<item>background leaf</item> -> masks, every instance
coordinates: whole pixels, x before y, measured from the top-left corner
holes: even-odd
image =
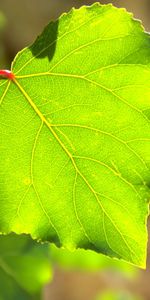
[[[50,258],[49,258],[47,245],[42,245],[37,243],[33,241],[27,236],[19,236],[13,234],[9,235],[0,237],[0,280],[1,284],[0,295],[0,299],[14,300],[18,299],[27,300],[41,299],[41,288],[48,282],[49,282],[52,276],[50,266]]]
[[[0,84],[1,110],[1,130],[2,134],[1,151],[1,208],[0,213],[1,231],[7,233],[12,230],[18,233],[26,232],[31,234],[34,238],[51,241],[70,249],[78,247],[92,249],[110,256],[121,258],[142,267],[145,267],[147,241],[146,222],[148,211],[149,187],[150,177],[149,171],[150,163],[150,127],[149,123],[150,109],[149,93],[150,85],[150,74],[148,66],[150,59],[149,35],[143,32],[141,25],[122,9],[117,9],[111,5],[103,5],[96,4],[90,7],[83,7],[78,10],[73,9],[70,13],[64,15],[54,23],[50,23],[32,46],[20,52],[15,59],[12,66],[12,70],[16,75],[13,83],[3,79]]]
[[[65,270],[74,270],[86,272],[93,272],[100,271],[98,272],[107,271],[114,272],[122,274],[126,277],[130,279],[136,277],[138,273],[138,269],[135,267],[129,264],[119,260],[110,258],[90,250],[78,249],[73,252],[70,251],[66,249],[58,248],[54,245],[50,245],[50,254],[51,260],[54,265],[58,265],[60,267]]]
[[[4,16],[0,10],[0,65],[2,68],[5,64],[6,66],[6,60],[4,46],[3,48],[4,41],[3,37],[4,33],[4,29],[6,24],[6,20]]]
[[[125,292],[121,291],[120,292],[118,291],[109,291],[105,292],[101,295],[96,298],[95,300],[125,300],[123,299],[130,300],[142,300],[142,298],[131,294],[124,291]]]

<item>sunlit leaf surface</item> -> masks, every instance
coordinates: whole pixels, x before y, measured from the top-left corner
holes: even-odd
[[[147,239],[146,222],[148,211],[150,172],[150,71],[148,65],[150,61],[150,44],[149,35],[144,32],[139,22],[134,20],[125,10],[116,8],[111,5],[103,5],[96,4],[90,7],[83,7],[78,10],[73,9],[54,23],[50,23],[32,46],[21,51],[16,57],[12,65],[12,71],[15,75],[14,81],[4,79],[0,80],[0,99],[1,159],[0,190],[1,194],[0,207],[0,231],[7,233],[12,230],[18,233],[26,232],[31,234],[34,238],[51,241],[70,249],[74,249],[78,247],[92,249],[110,256],[121,258],[141,267],[145,267]]]

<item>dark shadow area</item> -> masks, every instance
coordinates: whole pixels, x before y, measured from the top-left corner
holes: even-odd
[[[59,21],[57,20],[56,22],[52,22],[46,26],[44,30],[41,34],[42,35],[38,36],[33,45],[29,47],[29,48],[34,56],[42,59],[43,58],[48,57],[49,61],[52,59],[55,52],[57,40],[58,28]]]
[[[58,28],[59,24],[59,20],[58,20],[50,22],[48,25],[47,25],[42,33],[38,36],[33,45],[32,44],[29,48],[34,56],[38,57],[39,58],[44,58],[47,56],[50,62],[55,52],[57,40]],[[74,1],[69,4],[67,8],[67,9],[69,12],[72,7],[78,8],[82,6],[83,5],[90,5],[97,1],[91,0],[89,0],[85,3],[84,1],[78,2]],[[109,3],[109,0],[108,1],[104,1],[105,3]],[[102,0],[101,4],[103,2]]]

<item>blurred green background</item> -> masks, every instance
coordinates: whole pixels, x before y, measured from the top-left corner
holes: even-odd
[[[142,271],[137,269],[130,265],[104,257],[91,251],[80,250],[74,253],[70,253],[64,249],[59,250],[54,246],[50,246],[47,244],[41,245],[32,240],[27,236],[19,236],[12,235],[8,237],[6,236],[0,236],[0,300],[105,300],[150,300],[150,258],[148,249],[148,256],[147,271]],[[61,13],[69,11],[72,6],[77,7],[94,3],[96,1],[68,0],[20,0],[0,0],[0,68],[10,68],[10,63],[18,51],[32,43],[48,22],[57,18]],[[133,12],[135,17],[142,20],[145,27],[146,31],[150,31],[150,0],[112,0],[113,4],[119,7],[126,7],[129,11]],[[111,1],[100,1],[105,4]]]

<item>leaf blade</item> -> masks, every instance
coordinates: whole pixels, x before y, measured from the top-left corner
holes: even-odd
[[[10,215],[16,214],[11,223],[3,215],[3,231],[13,230],[20,233],[26,232],[39,239],[53,241],[68,248],[84,247],[129,261],[137,265],[144,266],[146,258],[147,233],[145,224],[148,213],[148,207],[147,200],[149,196],[149,160],[150,140],[149,119],[145,113],[150,109],[149,97],[150,79],[148,64],[150,53],[147,49],[150,37],[144,33],[138,22],[132,20],[131,16],[123,10],[117,9],[110,5],[102,6],[96,4],[91,7],[83,7],[78,10],[73,10],[68,14],[63,16],[55,23],[50,24],[32,46],[22,51],[14,61],[12,70],[15,74],[15,79],[8,90],[5,102],[10,103],[13,93],[17,100],[13,106],[13,114],[8,104],[3,103],[8,118],[16,129],[10,138],[11,151],[7,148],[8,142],[4,141],[6,148],[3,152],[5,165],[11,185],[7,189],[11,208]],[[14,158],[18,153],[18,158],[8,164],[6,157],[11,157],[12,149]],[[13,169],[17,169],[17,174],[15,178],[9,173]],[[12,214],[12,199],[16,200]],[[11,140],[15,136],[16,146]],[[11,189],[17,183],[17,189]],[[116,16],[114,25],[111,21]],[[13,131],[8,128],[7,134]]]

